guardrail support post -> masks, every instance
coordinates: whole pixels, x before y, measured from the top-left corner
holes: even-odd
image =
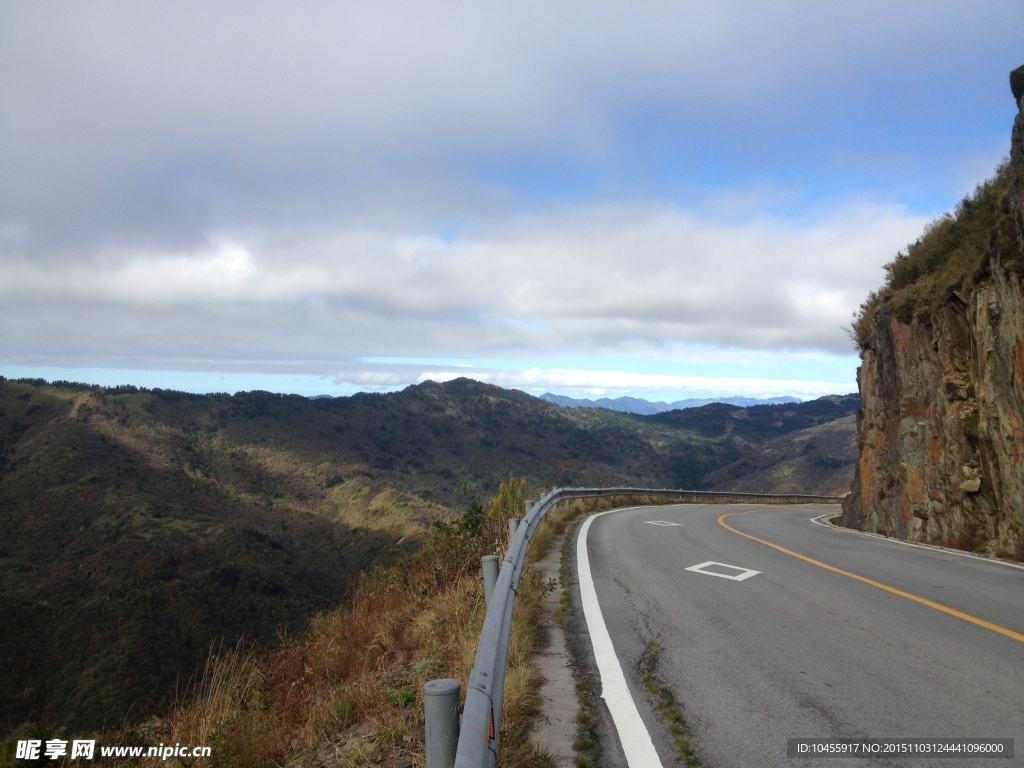
[[[491,597],[499,572],[498,556],[494,555],[485,555],[481,559],[485,597],[485,604],[489,605]]]
[[[518,528],[520,522],[520,518],[508,518],[508,523],[509,542],[513,539]]]
[[[458,712],[461,684],[453,679],[434,679],[425,683],[423,690],[425,725],[425,744],[426,768],[453,768],[457,749],[459,733],[459,721]]]
[[[524,518],[528,514],[536,502],[535,500],[527,499],[524,503]]]

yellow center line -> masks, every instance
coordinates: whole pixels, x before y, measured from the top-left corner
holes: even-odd
[[[737,534],[775,549],[811,564],[865,583],[891,593],[914,601],[934,609],[998,633],[1024,643],[1024,635],[1012,630],[970,615],[944,605],[873,580],[838,568],[800,554],[768,541],[756,537],[738,530],[724,522],[725,518],[738,514],[748,514],[754,510],[743,512],[734,512],[721,515],[718,519],[718,523],[727,529]]]

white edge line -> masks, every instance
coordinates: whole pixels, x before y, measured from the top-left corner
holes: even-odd
[[[587,518],[582,527],[577,542],[577,567],[582,605],[602,685],[602,695],[614,722],[627,762],[631,768],[662,768],[662,763],[630,692],[604,620],[592,578],[586,542],[589,528],[593,520],[602,515],[627,510],[619,509],[594,514]]]
[[[878,539],[895,544],[926,549],[947,554],[970,558],[985,563],[1004,566],[1024,571],[1024,566],[998,559],[985,557],[951,548],[918,542],[912,542],[899,539],[872,532],[860,531],[834,525],[826,520],[836,517],[836,513],[827,513],[810,519],[811,522],[834,531]]]

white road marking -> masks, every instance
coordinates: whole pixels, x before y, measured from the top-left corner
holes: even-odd
[[[708,561],[697,565],[688,567],[685,570],[737,581],[743,581],[761,573],[762,572],[754,570],[712,561]],[[723,568],[732,569],[739,572],[733,575],[721,573],[709,570],[703,570],[710,566],[715,566]]]
[[[998,565],[1024,570],[1024,565],[1009,562],[1000,559],[987,557],[964,551],[938,545],[903,540],[872,532],[859,531],[841,526],[834,525],[828,520],[837,516],[834,512],[809,519],[814,523],[834,531],[878,539],[900,545],[928,549],[952,555],[966,557],[983,562]]]
[[[582,605],[601,680],[602,694],[614,722],[629,768],[663,768],[650,736],[631,695],[604,620],[592,578],[587,547],[587,535],[592,521],[599,516],[624,510],[611,510],[591,515],[583,524],[577,542],[577,564]]]
[[[647,524],[655,525],[660,526],[681,526],[681,523],[676,523],[664,521],[643,521]]]

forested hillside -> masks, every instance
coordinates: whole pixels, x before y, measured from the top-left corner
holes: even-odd
[[[312,615],[342,602],[360,572],[418,544],[432,523],[492,492],[511,474],[525,478],[536,492],[554,485],[628,485],[701,489],[741,487],[746,461],[759,470],[796,460],[803,470],[781,470],[762,491],[831,493],[849,486],[852,426],[795,458],[777,448],[780,435],[806,446],[814,429],[838,425],[858,407],[857,397],[830,398],[810,403],[748,408],[718,405],[645,417],[588,409],[565,409],[525,394],[465,380],[416,386],[397,393],[314,400],[264,393],[198,396],[173,392],[0,380],[0,617],[4,625],[0,654],[6,672],[0,681],[0,727],[7,732],[28,722],[99,729],[146,716],[187,685],[214,645],[274,646],[281,630],[300,633]]]

